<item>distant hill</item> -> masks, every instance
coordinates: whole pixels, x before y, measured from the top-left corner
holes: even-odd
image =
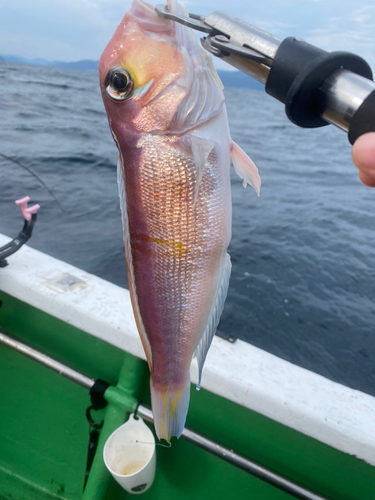
[[[44,59],[36,58],[38,59],[28,59],[17,56],[0,54],[0,62],[11,62],[21,64],[27,64],[43,66],[58,67],[67,69],[82,70],[97,71],[98,65],[98,61],[88,60],[83,60],[74,62],[52,61],[48,61]],[[264,89],[263,85],[244,74],[238,71],[229,71],[219,70],[218,74],[223,83],[224,87],[245,88],[256,90],[262,90]]]
[[[0,61],[17,63],[20,64],[29,64],[34,65],[47,66],[51,65],[51,63],[43,59],[27,59],[19,56],[0,54]]]
[[[88,60],[80,60],[82,61],[72,62],[67,62],[55,61],[49,64],[50,66],[54,66],[69,69],[85,70],[96,71],[98,70],[98,61]]]

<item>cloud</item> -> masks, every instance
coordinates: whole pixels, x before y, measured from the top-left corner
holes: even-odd
[[[32,0],[0,0],[0,44],[0,52],[27,57],[39,57],[51,60],[62,60],[97,59],[113,33],[125,12],[130,7],[130,0]],[[291,35],[300,37],[327,50],[347,50],[361,55],[374,66],[375,60],[375,7],[367,0],[357,0],[355,4],[350,0],[267,0],[258,1],[234,0],[229,5],[227,0],[207,0],[203,5],[196,0],[187,0],[186,5],[189,10],[199,14],[206,15],[216,10],[223,10],[275,35],[282,39]],[[216,59],[217,67],[230,69],[226,64]],[[153,4],[159,3],[163,0],[151,0]]]
[[[324,27],[318,27],[309,31],[306,35],[306,41],[329,51],[343,50],[356,53],[365,59],[375,69],[375,6],[369,5],[365,5],[354,9],[346,15],[337,16],[327,20]]]
[[[101,53],[123,15],[130,5],[130,1],[110,0],[103,1],[83,0],[35,0],[31,2],[26,2],[22,0],[12,0],[11,2],[0,0],[0,25],[1,41],[0,52],[22,56],[67,61],[83,59],[98,59]]]
[[[77,56],[77,50],[68,43],[52,39],[48,40],[48,45],[46,48],[46,39],[38,36],[18,34],[16,35],[0,33],[0,45],[2,54],[19,55],[28,59],[41,58],[51,60],[60,60],[64,58],[63,60],[74,60]],[[85,56],[83,52],[81,56]]]

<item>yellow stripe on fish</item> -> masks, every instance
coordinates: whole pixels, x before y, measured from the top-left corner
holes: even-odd
[[[169,252],[168,251],[168,255],[176,256],[177,258],[180,254],[182,256],[188,252],[188,248],[185,246],[187,245],[182,242],[174,241],[170,241],[162,238],[158,238],[150,237],[146,235],[139,237],[144,241],[160,244],[160,245],[168,247],[173,250]]]

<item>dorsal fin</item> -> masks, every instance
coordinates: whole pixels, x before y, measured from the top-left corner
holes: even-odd
[[[126,195],[123,174],[124,176],[123,167],[123,162],[120,154],[117,165],[117,178],[119,191],[120,203],[122,219],[125,250],[128,273],[128,279],[129,289],[133,310],[138,331],[143,345],[150,370],[152,369],[152,354],[150,345],[146,335],[138,304],[138,299],[135,284],[131,250],[129,230],[129,225],[126,200]],[[116,138],[115,141],[117,143]]]

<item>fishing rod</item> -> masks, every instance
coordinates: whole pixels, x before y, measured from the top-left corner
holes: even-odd
[[[37,213],[40,207],[38,204],[28,207],[28,203],[31,198],[27,196],[14,202],[20,207],[24,220],[23,228],[14,239],[10,241],[5,245],[0,248],[0,268],[6,267],[8,264],[6,258],[17,252],[31,237],[33,232],[37,217]],[[17,165],[24,169],[31,175],[38,180],[38,181],[50,194],[58,205],[61,211],[65,213],[65,210],[60,203],[54,193],[38,175],[31,169],[18,160],[17,160],[2,153],[0,153],[0,157]]]
[[[55,201],[59,207],[62,212],[65,212],[65,209],[64,209],[52,190],[46,184],[31,168],[25,165],[21,162],[20,161],[13,158],[2,153],[0,153],[0,157],[1,157],[19,166],[26,171],[38,181],[49,193]]]
[[[163,4],[155,7],[158,16],[178,22],[207,35],[201,40],[202,45],[207,51],[265,85],[265,92],[284,104],[287,117],[295,124],[304,128],[315,128],[332,124],[348,133],[349,142],[353,144],[357,138],[367,132],[375,131],[375,85],[371,68],[365,60],[354,54],[347,52],[327,52],[310,44],[299,38],[289,37],[284,40],[221,11],[216,11],[206,17],[190,13],[188,17],[171,14]]]

